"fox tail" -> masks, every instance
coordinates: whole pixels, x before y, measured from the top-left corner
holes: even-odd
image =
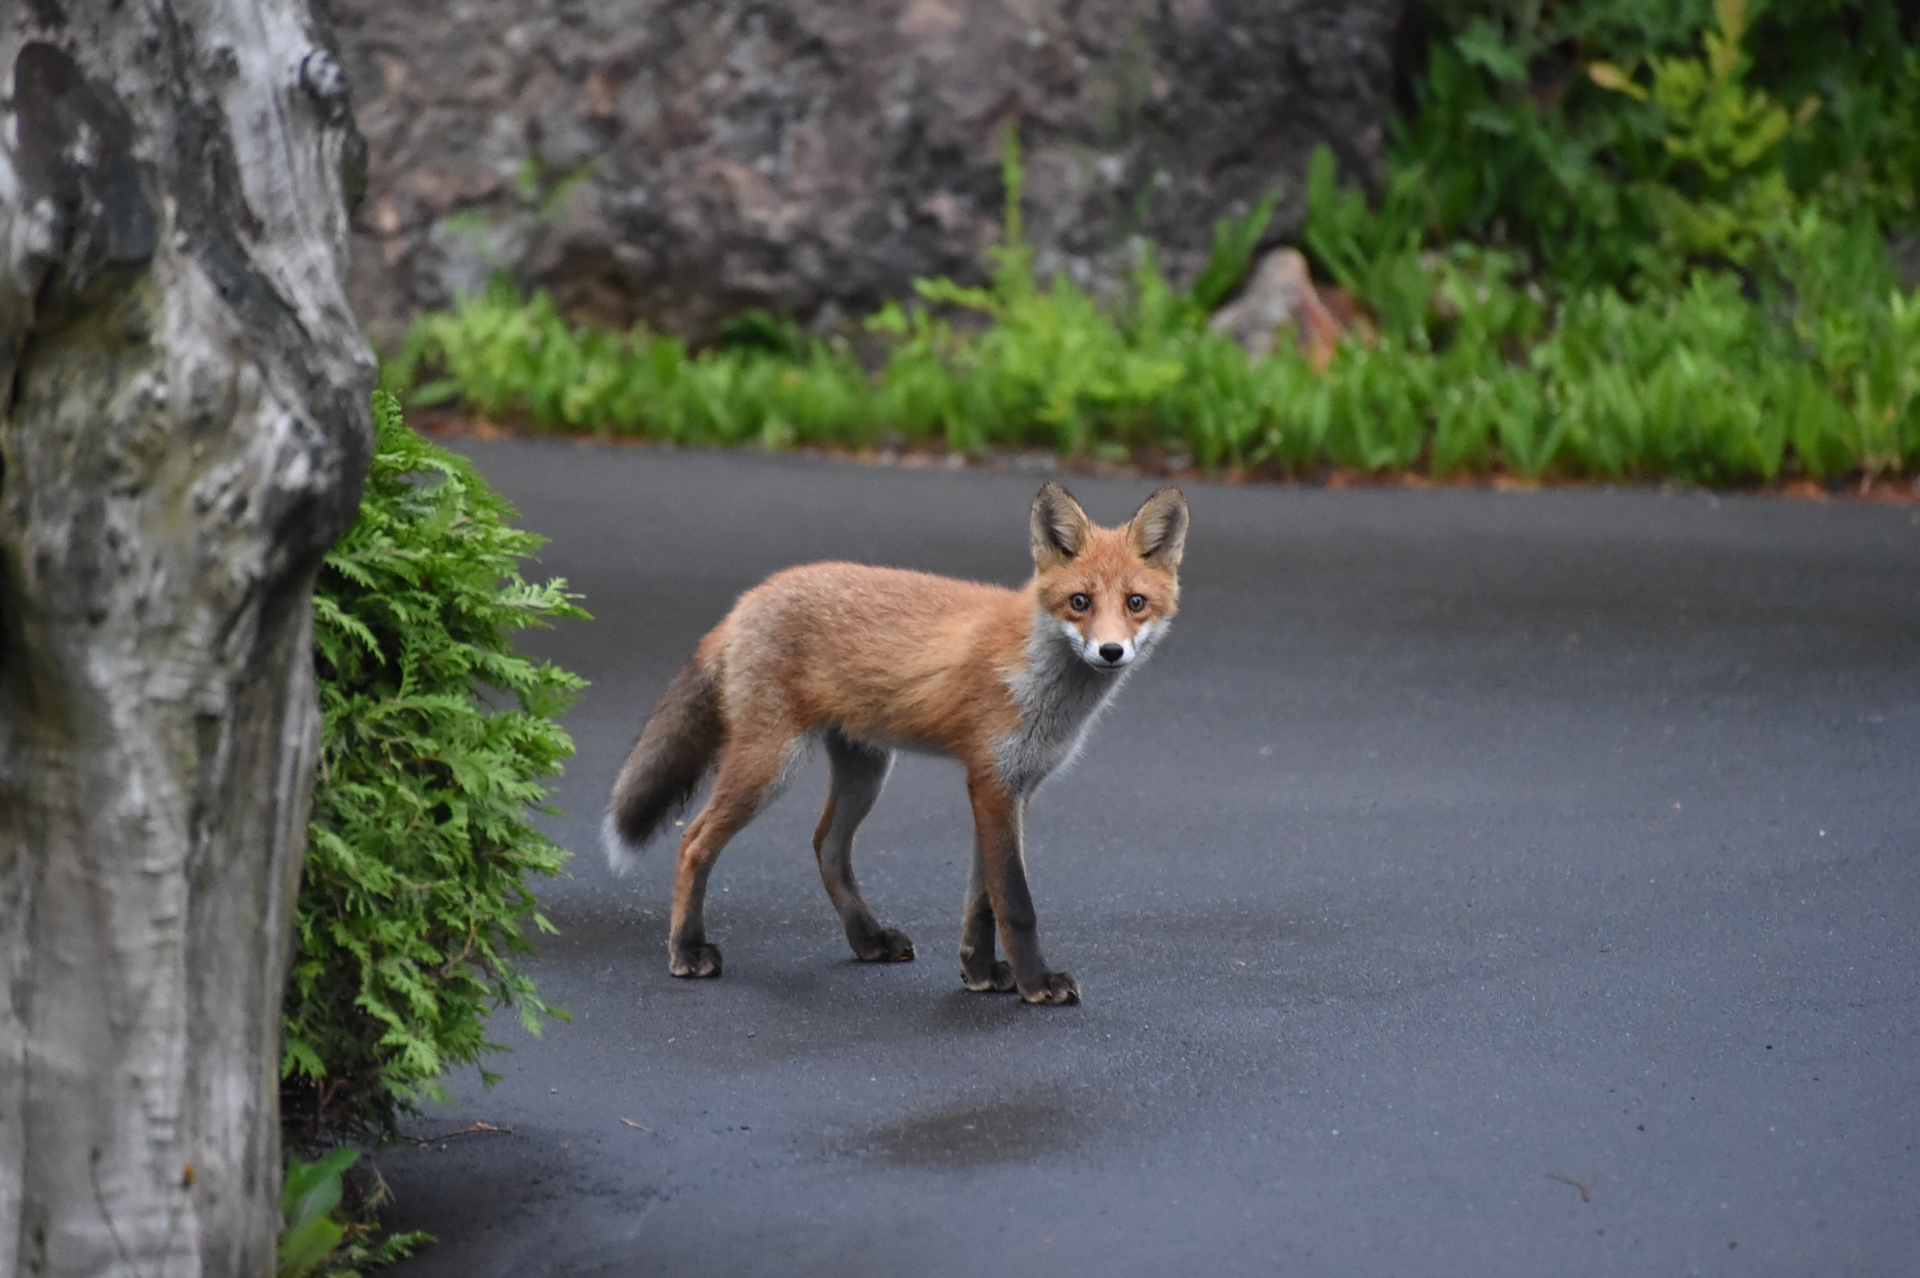
[[[603,838],[610,865],[617,874],[630,870],[642,849],[685,804],[714,765],[726,735],[718,680],[695,656],[674,676],[624,763],[613,786],[603,827]]]

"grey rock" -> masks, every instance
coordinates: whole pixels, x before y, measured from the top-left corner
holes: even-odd
[[[1317,295],[1305,258],[1294,248],[1279,248],[1264,255],[1256,265],[1238,298],[1212,315],[1208,330],[1233,337],[1253,359],[1262,359],[1272,352],[1278,329],[1298,324],[1309,341],[1329,332],[1337,338],[1340,326]]]
[[[1000,149],[1007,126],[1017,123],[1026,154],[1025,231],[1039,265],[1103,292],[1125,277],[1132,237],[1153,239],[1176,279],[1198,270],[1218,217],[1243,211],[1270,189],[1283,192],[1275,238],[1299,223],[1304,162],[1317,143],[1332,143],[1344,172],[1367,177],[1379,165],[1399,0],[1078,0],[823,0],[603,0],[468,0],[445,7],[334,0],[331,6],[370,159],[368,196],[357,215],[352,294],[364,320],[385,337],[417,309],[443,305],[497,265],[583,319],[648,324],[699,339],[727,314],[759,305],[811,322],[864,313],[927,274],[982,280],[1001,231]]]

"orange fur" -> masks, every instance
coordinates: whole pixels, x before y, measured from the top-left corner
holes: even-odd
[[[1050,483],[1036,497],[1030,521],[1035,575],[1022,591],[851,563],[819,563],[781,571],[746,593],[703,642],[645,730],[617,781],[609,814],[609,849],[615,860],[649,836],[701,772],[716,771],[712,794],[681,840],[669,961],[677,975],[719,975],[721,955],[704,937],[703,906],[707,874],[726,842],[778,792],[805,745],[824,740],[833,764],[833,785],[814,840],[823,879],[859,958],[911,959],[911,942],[874,921],[851,874],[852,833],[878,793],[895,748],[950,754],[964,764],[976,817],[976,857],[962,944],[963,976],[970,988],[1017,988],[1030,1002],[1076,1002],[1078,986],[1042,963],[1021,861],[1020,816],[1036,787],[1075,752],[1090,721],[1136,662],[1147,654],[1176,610],[1187,510],[1177,490],[1161,489],[1122,529],[1097,528],[1064,490]],[[1011,964],[993,960],[995,924]]]

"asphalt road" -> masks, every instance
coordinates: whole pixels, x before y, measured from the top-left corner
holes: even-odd
[[[593,682],[568,722],[580,750],[559,790],[558,836],[581,855],[539,894],[558,929],[528,968],[574,1019],[532,1041],[506,1018],[490,1093],[469,1073],[410,1130],[432,1136],[482,1120],[512,1133],[463,1135],[382,1156],[398,1227],[431,1229],[441,1242],[395,1275],[1247,1275],[1920,1274],[1920,508],[1630,491],[1336,491],[1194,484],[1181,619],[1099,726],[1077,769],[1044,788],[1031,813],[1029,858],[1043,941],[1086,991],[1080,1007],[1038,1008],[961,989],[955,955],[970,827],[956,767],[905,756],[862,834],[857,864],[877,914],[917,938],[917,963],[854,964],[809,852],[826,776],[820,760],[718,862],[707,917],[727,964],[720,981],[675,981],[665,969],[670,848],[616,881],[595,846],[601,803],[644,710],[733,596],[776,567],[846,557],[1010,583],[1024,578],[1031,475],[872,468],[819,460],[509,441],[463,445],[551,543],[537,570],[568,577],[597,616],[530,641]],[[1151,484],[1068,479],[1098,521],[1123,520]]]

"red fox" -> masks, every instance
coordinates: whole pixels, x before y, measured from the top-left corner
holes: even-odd
[[[1163,636],[1175,611],[1189,508],[1177,488],[1161,488],[1120,529],[1097,528],[1066,489],[1049,482],[1035,497],[1029,522],[1035,575],[1021,591],[913,572],[828,561],[781,571],[744,594],[670,683],[622,767],[612,790],[605,828],[608,857],[617,872],[679,811],[708,772],[717,773],[708,803],[686,827],[680,844],[669,940],[669,970],[680,977],[718,977],[722,953],[705,935],[703,909],[708,874],[727,842],[779,793],[810,745],[824,743],[831,765],[831,788],[813,840],[818,867],[856,957],[865,961],[909,961],[916,953],[905,933],[880,925],[863,898],[852,869],[854,833],[878,797],[897,748],[944,753],[963,763],[976,827],[975,849],[964,906],[960,953],[961,978],[970,991],[1017,991],[1028,1003],[1076,1004],[1081,992],[1071,975],[1047,969],[1024,870],[1021,826],[1026,805],[1043,780],[1075,756],[1094,717]],[[1008,961],[995,959],[995,925]]]

